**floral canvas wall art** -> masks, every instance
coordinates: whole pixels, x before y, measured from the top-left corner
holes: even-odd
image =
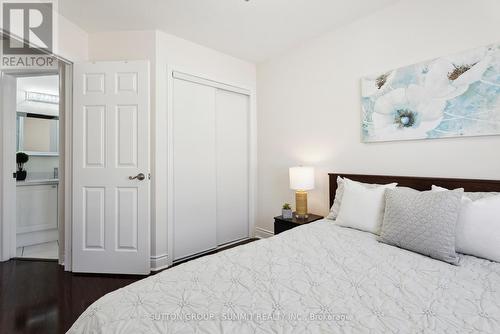
[[[367,77],[361,80],[362,100],[362,141],[368,142],[456,137],[467,136],[500,135],[500,43],[457,54],[432,60]]]

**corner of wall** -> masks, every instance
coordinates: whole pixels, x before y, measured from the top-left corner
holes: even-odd
[[[260,227],[256,227],[255,230],[255,237],[261,239],[272,237],[274,234],[274,232]]]
[[[168,267],[169,263],[168,254],[161,254],[159,255],[151,255],[150,262],[151,272],[156,272],[164,269]]]
[[[89,60],[89,34],[78,26],[61,15],[57,13],[57,46],[54,52],[55,54],[73,62]]]

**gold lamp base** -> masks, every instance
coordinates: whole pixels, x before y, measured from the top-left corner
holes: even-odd
[[[308,217],[307,198],[307,192],[305,191],[296,191],[295,195],[296,199],[296,216],[299,218],[306,218]]]

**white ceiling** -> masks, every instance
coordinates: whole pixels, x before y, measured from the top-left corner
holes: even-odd
[[[217,0],[59,0],[59,9],[62,15],[74,22],[89,33],[104,31],[123,30],[142,30],[157,29],[240,58],[255,62],[263,61],[311,38],[361,17],[397,1],[396,0]]]

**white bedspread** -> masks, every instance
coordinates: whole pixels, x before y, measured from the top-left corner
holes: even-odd
[[[500,333],[500,264],[468,256],[462,257],[460,266],[455,266],[377,242],[373,234],[336,226],[330,221],[320,221],[285,232],[272,238],[258,241],[186,263],[140,281],[104,296],[85,311],[71,328],[69,333],[361,333]]]

